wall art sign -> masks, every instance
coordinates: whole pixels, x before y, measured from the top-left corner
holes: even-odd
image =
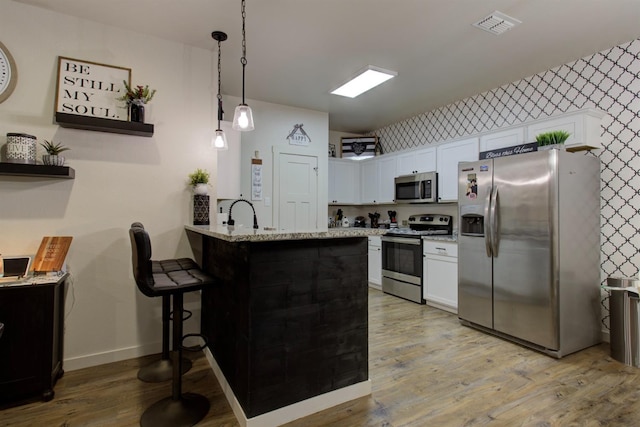
[[[296,124],[293,129],[288,135],[286,139],[288,140],[290,145],[295,145],[308,146],[311,140],[307,133],[303,130],[303,124]]]
[[[124,121],[128,121],[128,110],[124,102],[117,100],[124,92],[123,80],[131,85],[131,69],[92,62],[63,57],[58,57],[58,73],[55,106],[56,113],[63,113],[84,116]]]
[[[368,137],[341,137],[342,153],[342,158],[349,158],[358,160],[373,157],[375,156],[375,149],[379,139],[375,136]]]
[[[480,160],[497,158],[526,153],[533,152],[538,150],[536,141],[531,143],[521,144],[516,146],[506,147],[494,150],[480,152],[479,157]]]
[[[258,201],[262,200],[263,196],[262,175],[262,159],[251,159],[251,189],[251,200]]]

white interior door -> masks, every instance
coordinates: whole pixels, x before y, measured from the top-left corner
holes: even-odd
[[[314,230],[318,229],[318,157],[314,155],[306,155],[286,153],[278,153],[278,192],[279,196],[278,207],[278,229],[295,231]]]

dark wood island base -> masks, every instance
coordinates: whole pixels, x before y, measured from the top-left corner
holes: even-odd
[[[214,371],[219,370],[247,420],[262,417],[261,426],[272,411],[278,411],[279,423],[305,415],[286,415],[282,409],[294,405],[292,413],[302,410],[294,404],[316,397],[311,413],[371,393],[368,375],[367,239],[365,235],[342,237],[333,233],[300,233],[299,239],[290,233],[283,239],[272,233],[264,235],[258,232],[249,240],[233,240],[233,236],[202,231],[199,227],[186,226],[196,257],[201,258],[204,269],[221,282],[221,286],[209,287],[202,290],[202,332],[209,341],[208,349],[213,357]],[[331,392],[350,390],[342,396]],[[322,402],[322,395],[327,397],[327,404]]]

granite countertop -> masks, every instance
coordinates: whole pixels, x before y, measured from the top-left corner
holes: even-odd
[[[199,226],[189,225],[185,225],[185,229],[204,235],[232,242],[237,242],[248,241],[253,242],[287,240],[324,239],[359,237],[366,237],[372,235],[382,235],[386,233],[387,229],[355,228],[357,227],[339,228],[330,228],[326,230],[314,231],[302,231],[298,232],[282,230],[266,230],[262,229],[256,230],[245,227],[238,227],[231,230],[226,226],[212,225]]]

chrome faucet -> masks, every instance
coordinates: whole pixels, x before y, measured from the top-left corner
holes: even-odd
[[[246,202],[252,208],[253,214],[253,229],[259,229],[258,223],[257,222],[257,218],[254,207],[252,203],[245,199],[237,199],[231,204],[229,208],[229,212],[227,224],[230,226],[234,226],[236,221],[232,219],[232,209],[235,204],[239,202]]]

